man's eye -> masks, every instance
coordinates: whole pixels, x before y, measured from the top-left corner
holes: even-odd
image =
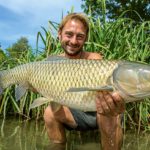
[[[84,39],[84,36],[80,35],[76,37],[80,40]]]
[[[66,35],[67,37],[71,37],[73,35],[70,33],[66,33]]]

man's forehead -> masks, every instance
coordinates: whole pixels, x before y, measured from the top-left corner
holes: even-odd
[[[81,21],[77,20],[70,20],[64,25],[63,30],[68,31],[72,31],[70,30],[76,29],[80,31],[81,32],[83,32],[83,35],[86,31],[86,28],[85,28],[83,23]]]
[[[74,25],[79,24],[80,26],[84,26],[83,22],[79,21],[81,20],[75,19],[70,19],[72,20],[68,20],[64,26],[64,27],[68,25]]]

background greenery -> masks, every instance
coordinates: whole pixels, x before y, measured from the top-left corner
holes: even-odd
[[[87,13],[90,11],[91,11],[91,15],[96,18],[100,16],[105,10],[105,15],[106,15],[108,19],[115,20],[117,20],[118,16],[120,16],[124,11],[128,10],[128,11],[124,16],[124,18],[130,18],[136,21],[137,22],[141,22],[142,20],[146,21],[150,20],[150,0],[105,0],[105,2],[104,4],[104,0],[81,0],[83,1],[82,8],[86,14]],[[140,16],[136,14],[135,15],[135,10],[139,15],[140,13]]]
[[[137,11],[132,11],[132,15],[129,15],[130,10],[129,10],[120,2],[119,11],[121,13],[109,12],[108,14],[108,8],[111,12],[110,6],[114,8],[116,7],[109,1],[101,0],[103,1],[86,1],[84,0],[86,4],[82,6],[89,17],[90,29],[89,36],[84,48],[86,51],[97,52],[102,54],[105,59],[123,59],[133,61],[137,61],[147,63],[149,64],[150,56],[150,21],[146,19],[149,13],[145,14],[145,18],[140,16]],[[52,54],[57,54],[62,52],[60,44],[55,33],[57,33],[58,26],[59,24],[48,20],[49,26],[47,30],[44,26],[37,34],[37,50],[33,51],[28,42],[27,38],[22,37],[15,43],[4,51],[0,47],[0,52],[1,70],[11,68],[17,65],[34,61],[41,60],[48,56]],[[29,106],[38,95],[31,92],[29,92],[24,96],[20,102],[15,102],[14,95],[15,85],[10,88],[6,89],[1,98],[0,103],[0,113],[3,118],[9,115],[18,116],[22,119],[29,119],[34,118],[38,119],[42,117],[45,109],[46,105],[40,107],[29,111]],[[145,99],[143,102],[127,104],[126,111],[124,117],[124,124],[125,130],[130,129],[135,129],[138,133],[141,131],[150,131],[150,106],[149,99]],[[42,42],[44,46],[42,50],[39,47],[39,42]],[[141,5],[145,6],[145,1],[141,1]],[[97,6],[99,11],[97,13],[95,7]],[[73,12],[73,9],[70,11]]]

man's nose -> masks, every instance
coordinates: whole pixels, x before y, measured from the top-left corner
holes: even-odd
[[[76,36],[73,36],[71,39],[71,44],[77,44],[77,40]]]

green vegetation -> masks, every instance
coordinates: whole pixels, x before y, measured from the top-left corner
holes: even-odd
[[[130,18],[138,22],[139,22],[143,21],[141,20],[148,21],[150,17],[150,8],[149,3],[150,5],[150,0],[121,0],[123,1],[117,0],[81,0],[83,1],[82,8],[83,9],[85,13],[91,12],[91,16],[96,17],[101,16],[103,13],[103,9],[105,10],[107,18],[114,20],[118,19],[118,15],[119,17],[124,11],[128,10],[129,11],[125,14],[124,18]],[[140,18],[135,12],[136,11],[139,15],[140,13]],[[105,4],[106,2],[106,6]]]
[[[18,39],[19,40],[10,47],[6,49],[7,52],[9,57],[13,58],[17,58],[18,59],[22,57],[25,57],[27,53],[30,48],[30,45],[28,43],[28,39],[25,37],[20,37],[22,38]]]
[[[121,59],[133,61],[137,61],[147,63],[149,63],[150,57],[150,21],[142,21],[141,23],[135,24],[135,21],[133,19],[121,17],[129,11],[124,12],[121,16],[120,15],[116,21],[110,22],[106,21],[105,10],[105,4],[103,4],[103,13],[102,18],[98,17],[96,19],[89,14],[90,26],[90,30],[89,37],[84,48],[87,51],[92,51],[100,53],[104,56],[105,59]],[[58,40],[54,33],[57,33],[58,24],[53,22],[49,21],[49,29],[42,27],[42,31],[37,33],[37,48],[40,41],[44,44],[44,50],[40,51],[37,49],[36,55],[32,52],[30,48],[25,49],[25,53],[19,57],[15,58],[10,55],[1,65],[1,70],[10,68],[14,66],[32,61],[41,60],[49,55],[53,54],[57,54],[62,51]],[[46,105],[29,111],[29,106],[38,95],[31,92],[29,92],[24,96],[20,102],[16,102],[14,98],[14,94],[15,86],[6,90],[3,94],[0,103],[0,114],[4,116],[12,114],[14,115],[20,116],[26,119],[35,118],[37,119],[43,116],[44,110],[46,107]],[[137,130],[138,132],[150,130],[150,122],[149,118],[150,110],[150,106],[149,99],[145,99],[143,102],[127,104],[126,111],[124,117],[124,122],[125,130],[131,128]]]

